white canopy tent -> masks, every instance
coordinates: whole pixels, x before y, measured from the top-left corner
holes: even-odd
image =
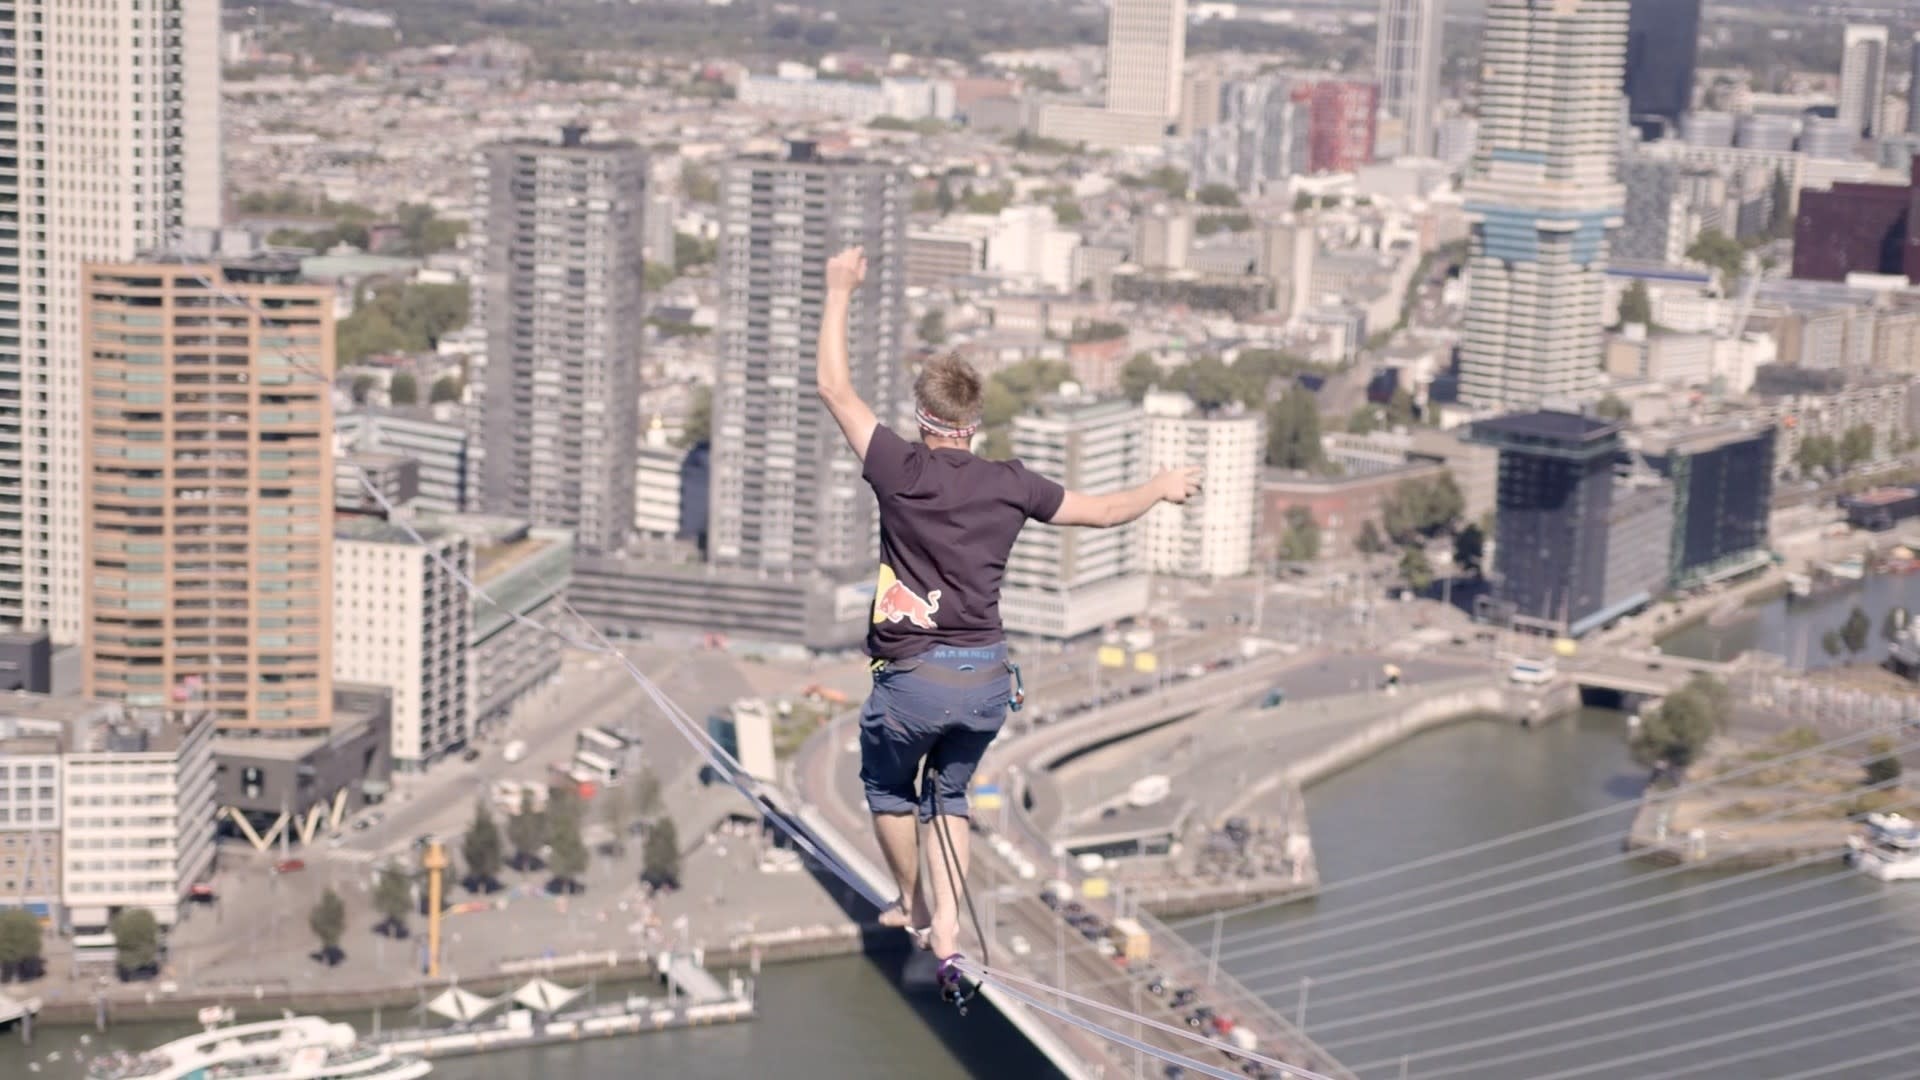
[[[518,989],[513,995],[513,1001],[535,1012],[550,1015],[557,1012],[578,997],[581,991],[564,987],[543,978],[536,978]]]
[[[499,1004],[499,1000],[486,998],[458,987],[451,987],[427,1003],[427,1009],[434,1014],[459,1023],[469,1023],[479,1018]]]

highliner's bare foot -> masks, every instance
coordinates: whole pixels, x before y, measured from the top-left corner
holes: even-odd
[[[907,929],[910,924],[909,914],[901,904],[896,904],[881,911],[876,918],[877,923],[884,927],[896,929]]]

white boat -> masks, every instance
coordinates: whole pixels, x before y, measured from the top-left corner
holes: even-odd
[[[1854,581],[1862,580],[1865,575],[1865,562],[1860,556],[1849,559],[1821,564],[1821,569],[1834,579]]]
[[[1855,868],[1881,881],[1920,880],[1920,826],[1898,813],[1867,815],[1865,832],[1849,838],[1849,860]]]
[[[214,1080],[243,1077],[253,1080],[417,1080],[431,1072],[431,1065],[423,1060],[392,1055],[384,1048],[360,1041],[350,1024],[332,1022],[316,1015],[214,1028],[199,1034],[182,1038],[138,1055],[117,1055],[92,1062],[88,1072],[91,1080]]]
[[[1813,582],[1810,575],[1798,573],[1790,573],[1785,576],[1790,595],[1796,598],[1806,598],[1811,595]]]

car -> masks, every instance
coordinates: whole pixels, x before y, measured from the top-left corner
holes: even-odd
[[[1024,936],[1016,934],[1010,938],[1009,946],[1016,957],[1025,957],[1031,953],[1031,945]]]
[[[1080,932],[1085,939],[1091,942],[1092,941],[1100,940],[1103,936],[1103,932],[1100,926],[1094,923],[1089,923],[1080,927]]]
[[[1171,1004],[1175,1007],[1184,1007],[1197,999],[1197,993],[1193,989],[1183,988],[1176,990],[1171,1000]]]
[[[290,858],[279,861],[272,868],[276,874],[287,874],[305,870],[305,864],[303,860],[298,858]]]
[[[478,761],[482,755],[482,751],[476,747],[469,747],[462,755],[462,760],[469,763]]]
[[[197,882],[190,887],[189,898],[193,901],[201,903],[211,903],[217,901],[217,893],[214,886],[210,883],[204,882]]]

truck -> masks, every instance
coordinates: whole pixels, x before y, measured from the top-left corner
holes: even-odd
[[[1109,936],[1116,948],[1118,955],[1131,964],[1147,960],[1151,951],[1150,938],[1137,921],[1129,916],[1113,920],[1109,928]]]

